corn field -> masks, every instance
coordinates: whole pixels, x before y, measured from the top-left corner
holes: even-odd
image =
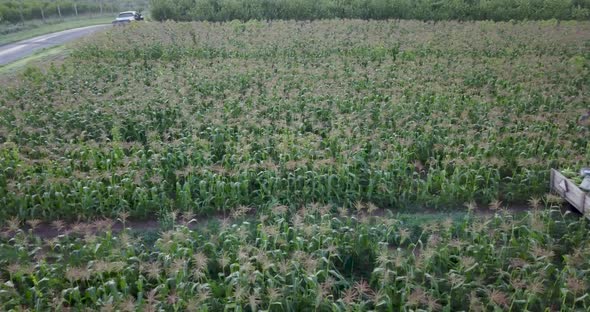
[[[588,225],[586,219],[570,215],[558,197],[548,194],[549,168],[573,172],[590,163],[590,130],[578,117],[587,112],[590,81],[590,22],[439,22],[332,20],[308,22],[291,21],[207,23],[145,23],[116,28],[76,43],[68,57],[37,67],[32,66],[14,75],[0,77],[0,265],[0,311],[470,311],[585,311],[590,310]],[[148,234],[130,229],[130,221],[158,219],[161,232]],[[409,217],[399,213],[422,212],[426,207],[429,212],[468,211],[450,219]],[[525,204],[529,210],[517,214],[506,207]]]
[[[563,214],[555,197],[548,196],[542,199],[531,199],[531,212],[518,217],[500,207],[493,216],[478,217],[470,213],[459,219],[439,220],[418,224],[390,216],[374,216],[375,205],[358,203],[353,212],[341,208],[337,215],[330,213],[332,207],[313,203],[296,211],[280,204],[254,219],[236,222],[249,210],[244,207],[233,210],[233,221],[212,222],[193,231],[187,227],[194,220],[192,215],[171,215],[173,228],[148,241],[127,229],[115,235],[111,230],[115,222],[125,224],[128,215],[122,214],[117,221],[105,219],[89,223],[77,223],[67,226],[58,221],[52,224],[60,236],[42,239],[34,234],[38,221],[28,220],[26,229],[16,217],[9,221],[4,232],[9,239],[0,244],[2,271],[0,289],[0,308],[5,311],[77,311],[85,309],[96,311],[451,311],[586,311],[590,308],[588,281],[590,250],[587,242],[588,224],[585,220]]]
[[[548,190],[549,168],[577,168],[590,162],[589,128],[577,124],[578,116],[587,110],[590,81],[590,22],[457,23],[445,22],[332,20],[312,22],[153,23],[113,30],[80,43],[66,60],[40,69],[31,66],[15,79],[4,78],[0,99],[0,217],[43,220],[113,217],[125,211],[138,220],[174,210],[204,214],[225,213],[241,205],[267,207],[276,204],[298,206],[313,202],[348,207],[361,200],[387,209],[454,208],[472,200],[486,207],[490,202],[525,203],[532,196],[543,196]]]

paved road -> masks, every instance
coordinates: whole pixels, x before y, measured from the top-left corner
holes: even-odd
[[[97,25],[95,26],[91,26],[73,29],[45,35],[6,45],[0,47],[0,65],[4,65],[30,55],[38,50],[55,46],[60,45],[92,33],[110,26],[111,25]]]

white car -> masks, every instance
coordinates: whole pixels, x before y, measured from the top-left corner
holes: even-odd
[[[144,20],[143,16],[139,13],[135,11],[125,11],[127,12],[123,12],[119,13],[118,17],[111,23],[116,26],[119,25],[124,25],[130,23],[134,21],[139,21]]]

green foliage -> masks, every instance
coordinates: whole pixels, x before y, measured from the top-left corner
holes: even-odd
[[[203,21],[222,21],[259,19],[281,19],[310,20],[332,18],[376,19],[461,20],[493,20],[497,21],[520,20],[536,20],[556,18],[561,20],[578,19],[587,20],[590,3],[585,0],[431,0],[184,0],[180,1],[164,0],[151,0],[151,13],[154,19],[161,21],[165,20],[188,21],[192,20]]]
[[[44,14],[46,18],[56,17],[58,14],[57,6],[59,3],[62,16],[70,16],[75,15],[74,5],[74,1],[60,1],[56,2],[42,1],[23,1],[22,12],[24,20],[42,19]],[[20,1],[5,1],[0,3],[0,22],[17,23],[21,21],[21,10]],[[88,2],[84,1],[77,4],[78,14],[87,14],[99,11],[99,7],[98,2]]]
[[[542,311],[549,306],[560,307],[561,311],[587,311],[590,306],[589,288],[590,248],[587,241],[588,225],[585,220],[563,214],[557,205],[534,200],[530,212],[516,216],[502,209],[487,217],[468,214],[456,219],[412,221],[375,214],[374,206],[357,203],[354,213],[339,208],[339,215],[332,214],[329,206],[311,204],[292,214],[285,206],[276,206],[245,222],[240,218],[246,210],[240,208],[232,213],[236,219],[188,227],[193,217],[185,214],[170,228],[154,236],[134,235],[128,227],[117,233],[113,230],[117,224],[110,220],[71,224],[53,223],[53,236],[40,237],[36,234],[45,226],[31,219],[24,229],[17,218],[8,220],[0,240],[0,309],[4,311],[33,309],[39,311],[87,310],[150,311],[415,311]],[[124,224],[125,216],[121,216],[118,221]]]
[[[335,20],[311,22],[261,21],[221,23],[145,23],[112,30],[81,42],[61,65],[40,69],[30,68],[0,90],[0,218],[74,219],[115,216],[125,210],[135,218],[154,219],[158,213],[177,209],[202,214],[220,214],[243,204],[262,208],[274,202],[295,206],[317,201],[351,208],[357,200],[393,210],[417,207],[454,208],[472,200],[484,205],[497,201],[514,204],[548,192],[549,168],[580,168],[590,161],[589,129],[577,123],[581,113],[586,113],[590,81],[587,45],[590,35],[589,22],[558,22],[494,23]]]
[[[577,121],[588,110],[590,22],[449,22],[326,20],[314,22],[236,20],[226,23],[138,23],[116,28],[78,43],[68,58],[56,64],[28,67],[16,77],[3,77],[0,92],[0,248],[0,311],[421,311],[542,311],[552,306],[565,312],[590,310],[588,221],[564,211],[561,198],[547,194],[548,168],[560,167],[570,176],[590,160],[589,129]],[[394,217],[394,210],[419,206],[455,209],[466,202],[467,213],[444,221],[423,215]],[[531,210],[515,215],[505,206],[527,200]],[[162,232],[135,235],[129,227],[154,229],[155,222]],[[487,214],[478,215],[478,205],[488,206]],[[205,214],[216,215],[218,219],[203,220]]]
[[[182,15],[178,11],[178,5],[176,5],[174,0],[162,0],[164,1],[153,2],[151,3],[150,12],[152,16],[157,16],[159,20],[164,20],[173,19],[174,17],[178,18]]]

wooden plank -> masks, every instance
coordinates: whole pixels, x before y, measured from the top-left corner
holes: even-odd
[[[567,180],[562,180],[559,184],[558,186],[561,191],[565,193],[567,193],[569,190]]]
[[[551,182],[550,189],[553,193],[555,190],[554,191],[556,183],[556,181],[555,183],[557,171],[553,169],[551,169]]]
[[[563,197],[565,199],[581,213],[590,219],[590,195],[583,191],[574,183],[558,171],[554,169],[551,169],[551,190]]]

